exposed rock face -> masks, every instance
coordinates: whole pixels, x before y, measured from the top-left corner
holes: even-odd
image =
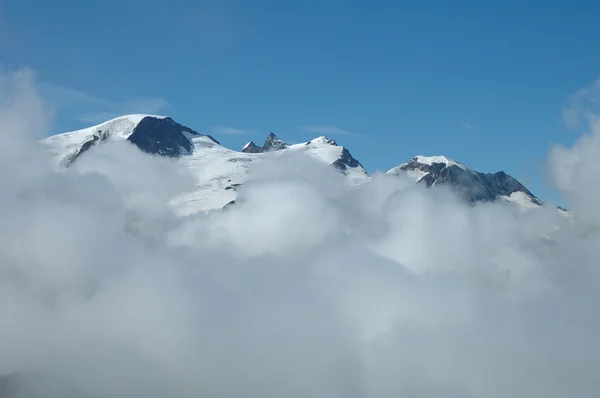
[[[442,156],[430,157],[417,156],[408,162],[390,170],[387,174],[398,174],[405,172],[413,176],[421,183],[425,183],[428,187],[443,185],[449,185],[466,199],[471,202],[488,201],[494,201],[501,198],[509,197],[516,192],[523,192],[535,205],[543,205],[542,201],[536,197],[522,184],[511,176],[502,171],[494,173],[482,173],[468,169],[467,167]]]
[[[65,155],[61,162],[62,166],[67,167],[96,145],[109,141],[120,140],[126,140],[132,143],[144,152],[157,155],[171,157],[178,157],[193,153],[194,145],[191,140],[195,137],[207,137],[216,144],[220,143],[209,135],[200,134],[193,130],[176,122],[171,117],[143,116],[139,119],[132,115],[114,119],[97,126],[86,129],[60,135],[55,137],[64,137],[66,142],[72,139],[74,142],[79,141],[79,145],[74,145],[76,149]],[[50,141],[56,138],[50,137]]]
[[[263,148],[258,146],[253,142],[249,142],[247,145],[242,148],[241,152],[248,153],[261,153],[263,152]]]
[[[354,168],[359,167],[363,168],[360,162],[354,158],[346,148],[343,148],[342,152],[341,157],[334,162],[333,165],[342,171],[346,171],[348,167]]]
[[[162,118],[146,117],[140,121],[131,134],[127,139],[143,151],[148,153],[171,157],[178,157],[182,155],[192,153],[193,147],[190,138],[201,135],[193,130],[176,122],[170,118]],[[214,137],[208,136],[212,140],[218,144]]]
[[[251,141],[242,148],[241,152],[250,153],[260,153],[281,150],[287,148],[288,146],[284,141],[277,137],[274,133],[270,133],[266,139],[262,147],[257,146],[255,143]]]

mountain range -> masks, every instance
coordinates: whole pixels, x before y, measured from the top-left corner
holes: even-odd
[[[69,167],[88,151],[106,142],[127,140],[146,153],[177,159],[183,167],[189,168],[197,182],[195,190],[182,196],[178,201],[178,210],[184,214],[222,208],[236,201],[236,188],[246,181],[250,164],[276,156],[282,153],[303,153],[330,165],[346,176],[351,183],[358,184],[368,181],[371,177],[360,162],[354,158],[348,149],[337,144],[335,140],[322,136],[303,143],[289,145],[271,132],[261,147],[250,141],[239,151],[226,148],[210,135],[202,134],[165,116],[135,114],[122,116],[88,128],[56,135],[44,139],[40,142],[52,155],[59,169]],[[467,201],[474,204],[479,202],[500,201],[512,203],[525,210],[543,206],[543,202],[516,179],[502,171],[494,173],[483,173],[472,170],[462,164],[442,156],[423,156],[419,155],[385,172],[388,177],[406,176],[428,187],[447,186]]]

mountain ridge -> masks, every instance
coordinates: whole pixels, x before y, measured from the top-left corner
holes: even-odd
[[[471,202],[484,202],[500,200],[511,202],[515,200],[524,206],[529,206],[529,203],[521,203],[524,195],[533,205],[542,206],[543,202],[538,198],[521,183],[513,177],[501,170],[494,173],[484,173],[472,170],[466,166],[444,156],[427,156],[417,155],[407,162],[388,170],[385,174],[397,175],[403,173],[412,178],[418,183],[424,183],[429,187],[447,185]],[[520,192],[522,195],[513,195]]]
[[[250,140],[239,152],[222,146],[213,136],[199,133],[166,116],[136,114],[121,116],[88,128],[55,135],[40,141],[55,157],[62,168],[69,166],[93,147],[109,141],[125,140],[135,145],[142,151],[150,154],[178,159],[199,176],[208,165],[219,165],[213,177],[201,177],[198,186],[211,192],[212,196],[223,197],[215,203],[204,195],[191,195],[192,201],[204,200],[207,206],[199,205],[199,209],[210,208],[221,208],[236,199],[236,188],[245,182],[249,164],[269,158],[283,152],[302,152],[332,166],[356,183],[364,182],[370,178],[369,174],[358,160],[354,158],[348,149],[338,145],[335,140],[322,136],[306,142],[290,145],[271,132],[260,147]],[[479,202],[500,201],[517,203],[521,208],[526,209],[543,206],[543,202],[517,180],[503,171],[484,173],[472,170],[463,164],[443,156],[429,156],[418,155],[407,161],[383,173],[390,176],[406,176],[431,188],[438,186],[448,186],[468,201],[474,204]]]

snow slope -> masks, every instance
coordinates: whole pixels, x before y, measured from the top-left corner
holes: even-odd
[[[251,164],[291,153],[301,153],[332,166],[345,175],[349,184],[359,184],[369,180],[369,175],[359,161],[354,158],[348,150],[331,139],[321,136],[307,142],[289,145],[271,132],[261,147],[251,142],[238,151],[226,148],[211,136],[200,134],[164,116],[136,114],[122,116],[91,127],[46,138],[40,142],[53,154],[58,168],[67,167],[93,146],[112,141],[127,140],[145,152],[173,158],[191,171],[196,181],[196,187],[176,198],[172,202],[180,213],[184,214],[222,208],[237,198],[236,188],[248,181],[248,169]],[[464,165],[444,156],[425,156],[419,155],[406,162],[385,172],[390,176],[405,175],[428,186],[447,185],[473,203],[481,201],[500,201],[513,204],[524,211],[536,208],[544,204],[515,179],[503,172],[493,173],[481,173],[471,170]]]
[[[66,166],[65,160],[70,156],[74,156],[82,147],[85,143],[90,141],[96,136],[101,138],[103,141],[118,140],[126,140],[133,132],[135,128],[144,118],[149,117],[164,119],[165,116],[150,115],[142,114],[132,114],[118,117],[88,128],[83,129],[51,136],[41,141],[41,144],[45,146],[54,157],[57,166]]]
[[[419,155],[404,163],[387,171],[386,174],[395,176],[404,175],[420,183],[424,183],[428,186],[445,185],[450,187],[471,202],[488,201],[494,201],[498,200],[516,205],[522,209],[528,210],[542,206],[544,204],[518,181],[509,175],[501,171],[496,173],[482,173],[468,169],[466,166],[444,156],[434,156],[428,157]]]
[[[306,143],[300,144],[287,145],[282,149],[256,153],[246,153],[233,150],[217,144],[203,137],[192,138],[194,150],[190,156],[184,156],[179,159],[185,167],[189,168],[196,179],[198,189],[175,199],[173,203],[176,204],[181,214],[188,214],[201,210],[220,209],[236,198],[236,187],[247,181],[249,168],[251,164],[291,152],[298,153],[303,153],[327,164],[334,166],[343,157],[344,147],[331,145],[331,140],[321,137]],[[366,181],[370,177],[361,165],[354,167],[347,167],[340,171],[348,177],[349,184],[354,184]]]
[[[176,198],[172,202],[180,213],[184,214],[221,208],[236,198],[236,187],[247,181],[250,164],[290,152],[303,153],[315,159],[335,167],[348,178],[349,184],[368,180],[368,174],[359,162],[355,160],[345,148],[338,145],[332,140],[322,136],[302,144],[288,145],[273,134],[269,135],[263,147],[256,153],[246,153],[229,149],[223,146],[212,137],[198,133],[163,116],[135,114],[122,116],[88,128],[49,137],[40,142],[53,156],[58,169],[68,167],[80,155],[94,145],[117,140],[129,140],[145,152],[171,156],[190,170],[196,181],[196,188]],[[155,144],[158,138],[161,142],[162,147],[156,148]],[[170,149],[171,153],[165,153],[165,149]]]
[[[414,158],[418,163],[425,164],[431,166],[435,164],[445,164],[447,167],[456,166],[464,170],[467,170],[467,167],[451,159],[449,159],[444,156],[433,156],[429,157],[418,155]]]

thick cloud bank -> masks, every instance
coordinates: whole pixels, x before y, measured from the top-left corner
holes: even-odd
[[[0,375],[0,395],[15,396],[18,383],[25,384],[30,398],[56,396],[114,397],[334,397],[338,398],[431,397],[592,397],[600,391],[600,327],[595,306],[600,298],[600,209],[600,129],[597,125],[572,148],[555,148],[549,159],[555,182],[569,200],[569,217],[549,208],[522,214],[507,205],[466,206],[445,190],[428,190],[403,179],[377,175],[365,187],[347,187],[340,173],[303,157],[281,158],[275,164],[263,163],[252,169],[253,181],[245,185],[236,204],[223,211],[177,218],[166,204],[169,198],[191,187],[194,182],[169,160],[146,156],[127,143],[104,145],[88,152],[73,169],[57,174],[35,143],[48,121],[47,111],[35,93],[33,74],[22,70],[2,76],[0,91],[0,314]]]

